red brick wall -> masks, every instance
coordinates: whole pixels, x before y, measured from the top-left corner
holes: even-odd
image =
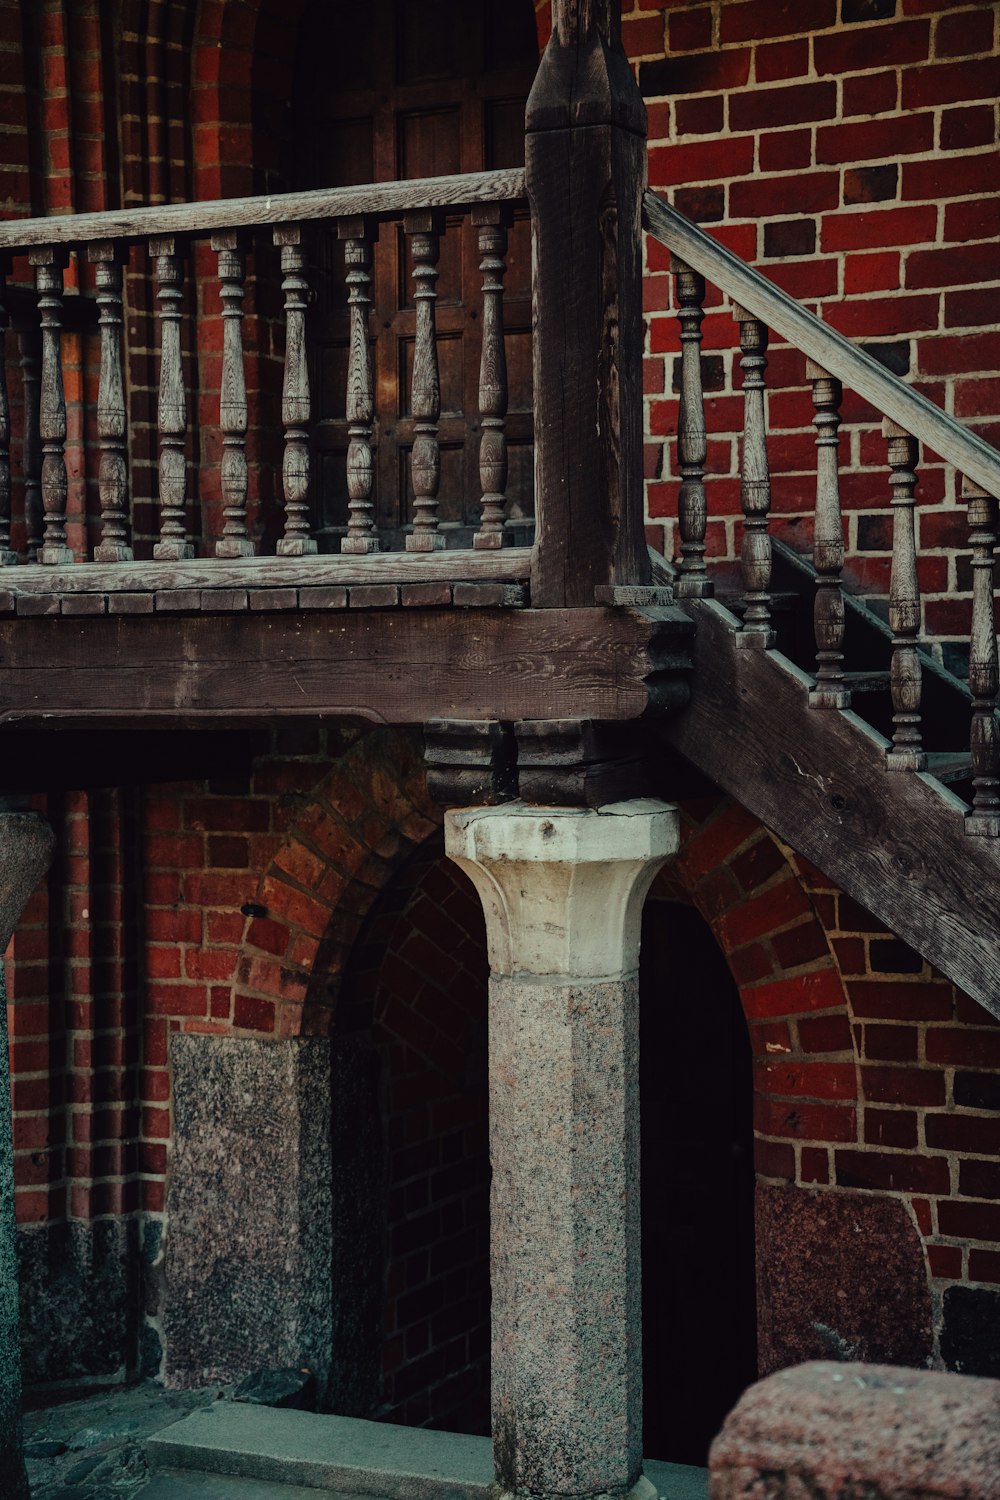
[[[740,0],[698,5],[636,1],[623,24],[649,109],[649,184],[835,328],[864,344],[888,345],[897,368],[931,399],[996,442],[1000,435],[1000,343],[994,329],[1000,274],[997,174],[998,5],[928,0],[823,0],[804,8],[779,0]],[[884,444],[877,415],[850,392],[845,394],[841,443],[850,582],[861,590],[887,593],[891,544]],[[732,563],[739,550],[737,455],[742,403],[732,315],[712,293],[704,330],[708,367],[708,554]],[[647,239],[649,509],[654,538],[673,551],[676,509],[674,360],[678,349],[666,250]],[[774,533],[804,551],[810,547],[815,468],[810,399],[801,355],[775,341],[769,367]],[[953,553],[967,547],[964,511],[956,501],[955,474],[927,452],[921,468],[919,533],[926,630],[935,637],[961,636],[968,628],[968,572]]]

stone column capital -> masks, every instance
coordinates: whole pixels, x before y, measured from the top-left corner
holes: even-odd
[[[50,863],[56,837],[44,816],[31,811],[7,810],[0,801],[0,956],[6,948],[27,902]]]
[[[656,872],[679,846],[678,813],[672,805],[649,799],[637,799],[592,809],[532,806],[522,803],[451,810],[445,814],[446,852],[473,880],[486,914],[490,964],[493,976],[570,976],[588,979],[616,977],[637,969],[641,908]]]

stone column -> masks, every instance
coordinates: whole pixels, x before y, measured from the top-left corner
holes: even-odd
[[[642,1475],[638,1044],[638,960],[641,910],[652,878],[678,842],[676,809],[655,801],[635,800],[588,810],[513,804],[449,811],[445,818],[447,852],[473,880],[485,908],[490,961],[490,1132],[492,1167],[492,1393],[494,1458],[499,1492],[539,1497],[656,1495]]]
[[[7,1018],[2,956],[29,897],[49,865],[55,838],[45,819],[29,811],[12,810],[12,799],[0,799],[0,1473],[5,1481],[3,1493],[7,1500],[27,1500],[28,1488],[23,1462],[21,1412],[21,1375],[19,1337],[19,1302],[14,1191],[13,1150]]]

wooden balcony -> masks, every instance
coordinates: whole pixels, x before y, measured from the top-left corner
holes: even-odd
[[[0,450],[0,721],[6,726],[200,727],[267,723],[276,715],[336,715],[377,721],[630,719],[682,697],[691,625],[672,605],[670,588],[652,586],[642,533],[640,443],[621,444],[622,408],[608,405],[610,390],[639,391],[638,377],[609,379],[622,344],[621,369],[641,359],[637,300],[627,338],[578,292],[588,266],[566,267],[563,245],[538,227],[563,205],[544,133],[530,169],[334,190],[12,223],[0,226],[0,250],[22,331],[38,319],[39,357],[5,362]],[[466,221],[476,232],[483,282],[478,304],[465,310],[479,329],[478,411],[466,413],[461,443],[476,450],[476,493],[459,495],[459,511],[478,517],[474,528],[441,521],[442,422],[436,285],[443,242]],[[347,506],[342,527],[317,526],[309,361],[310,265],[341,256],[349,292],[344,401]],[[535,245],[535,424],[540,433],[538,525],[508,504],[508,368],[504,288],[509,226],[530,204]],[[88,300],[64,295],[67,267],[75,289],[93,276],[99,317],[99,388],[90,467],[98,472],[90,514],[67,518],[68,475],[83,451],[80,431],[67,446],[66,308]],[[371,327],[373,248],[380,234],[398,241],[394,273],[412,278],[406,409],[380,410],[378,336]],[[283,305],[270,368],[280,383],[280,425],[254,419],[246,326],[261,340],[264,279],[277,254]],[[375,504],[379,437],[393,423],[406,428],[412,514],[385,526]],[[143,434],[129,429],[132,344],[155,351],[157,467],[136,462]],[[205,349],[219,352],[213,411],[190,377]],[[268,517],[257,477],[266,461],[280,474],[280,514]],[[638,208],[623,261],[633,281],[638,274]],[[204,454],[214,451],[215,506],[208,502]],[[614,274],[590,283],[617,299]],[[12,444],[8,383],[21,430]],[[208,276],[217,279],[219,311],[204,292]],[[600,252],[596,206],[587,240]],[[248,325],[243,312],[248,293],[257,317]]]

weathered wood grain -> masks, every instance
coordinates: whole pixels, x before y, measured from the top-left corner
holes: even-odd
[[[678,520],[681,560],[675,588],[678,597],[711,597],[714,589],[705,566],[705,544],[707,509],[704,479],[707,450],[703,387],[700,355],[702,339],[701,327],[704,315],[705,279],[679,261],[673,267],[681,346],[681,372],[677,440],[677,455],[681,481],[678,498]]]
[[[186,524],[186,473],[185,436],[187,421],[181,347],[182,261],[181,248],[173,237],[160,237],[150,241],[150,254],[156,259],[157,307],[160,330],[160,374],[158,398],[160,537],[153,549],[154,558],[160,561],[179,561],[193,557],[193,548],[188,540]]]
[[[129,542],[129,503],[126,413],[122,359],[123,306],[122,302],[123,268],[128,258],[128,248],[103,242],[89,246],[89,259],[95,263],[101,342],[101,355],[98,406],[98,433],[101,451],[98,480],[101,508],[101,539],[94,552],[95,561],[105,563],[132,561],[133,552]]]
[[[996,941],[996,914],[1000,906],[1000,851],[995,840],[964,837],[964,804],[927,774],[893,775],[885,767],[886,741],[849,710],[815,714],[807,708],[808,678],[780,653],[737,650],[735,620],[714,601],[691,601],[684,608],[696,623],[692,695],[688,708],[664,723],[663,738],[992,1013],[1000,1016],[1000,949]]]
[[[88,719],[192,721],[201,716],[261,717],[326,713],[396,723],[420,723],[432,718],[517,720],[585,715],[595,719],[630,719],[642,714],[648,703],[647,679],[663,667],[662,636],[672,626],[657,611],[485,610],[464,614],[400,609],[302,615],[253,612],[245,614],[105,616],[80,620],[45,617],[0,622],[0,721]]]
[[[362,221],[342,221],[338,231],[344,243],[349,293],[350,333],[346,408],[349,442],[347,458],[348,508],[348,530],[341,542],[341,552],[354,555],[367,555],[379,551],[380,544],[376,526],[373,501],[374,463],[372,442],[375,407],[370,337],[370,318],[372,298],[372,262],[374,227]]]
[[[850,694],[844,683],[843,654],[845,619],[842,585],[844,557],[843,525],[839,489],[838,438],[842,389],[840,382],[812,362],[807,362],[807,373],[812,385],[817,452],[817,490],[813,550],[813,560],[817,575],[817,585],[814,603],[814,627],[817,652],[816,682],[808,697],[812,708],[845,708],[850,706]]]
[[[111,566],[91,564],[64,571],[25,565],[8,578],[19,594],[56,591],[61,592],[154,592],[173,588],[206,590],[250,587],[337,586],[386,582],[409,583],[459,582],[468,580],[523,582],[529,577],[531,552],[526,548],[509,548],[495,554],[456,549],[428,554],[385,553],[361,558],[326,554],[304,558],[258,557],[235,559],[190,559],[173,562],[142,561]]]
[[[993,447],[888,371],[879,362],[831,328],[730,251],[648,190],[643,201],[643,222],[649,232],[731,298],[766,323],[776,333],[870,403],[877,410],[914,434],[962,473],[983,486],[992,497],[1000,497],[1000,456]]]
[[[893,540],[890,578],[889,621],[893,634],[890,686],[893,705],[893,743],[887,754],[887,763],[891,770],[908,771],[925,769],[926,759],[922,744],[921,721],[922,672],[917,643],[921,625],[921,603],[915,541],[915,502],[917,441],[897,425],[886,419],[883,425],[888,447],[893,514]]]
[[[480,269],[484,275],[482,333],[479,387],[479,406],[481,422],[479,461],[482,496],[482,516],[474,541],[474,548],[488,550],[503,547],[506,534],[504,527],[508,462],[505,424],[508,402],[508,388],[503,309],[503,294],[510,213],[501,205],[474,213],[473,221],[479,228]]]
[[[524,171],[518,167],[484,172],[370,184],[362,186],[109,211],[6,222],[0,224],[0,250],[22,250],[38,247],[85,244],[93,240],[140,239],[168,236],[205,235],[221,230],[368,215],[391,218],[410,210],[471,208],[480,203],[524,200],[525,194]]]
[[[42,340],[39,430],[42,445],[41,490],[44,521],[43,541],[38,553],[39,562],[47,566],[73,563],[74,555],[67,542],[66,521],[68,481],[65,457],[67,422],[61,355],[63,271],[67,263],[67,251],[54,249],[36,252],[29,258],[35,267]]]
[[[649,565],[643,532],[641,203],[646,174],[645,109],[628,62],[609,28],[609,6],[595,4],[560,6],[563,19],[550,40],[533,87],[526,114],[526,182],[532,210],[536,509],[536,545],[532,579],[532,600],[546,607],[592,603],[597,586],[648,583]]]
[[[436,326],[436,288],[440,247],[438,218],[432,213],[410,214],[404,220],[412,254],[416,317],[411,390],[411,409],[414,421],[414,438],[410,458],[411,481],[414,494],[413,530],[406,538],[406,550],[413,552],[429,552],[444,548],[445,538],[438,528],[438,495],[441,471],[438,426],[440,415],[440,382]]]
[[[772,556],[769,522],[771,491],[767,439],[764,373],[767,365],[768,329],[762,322],[737,305],[732,311],[738,322],[744,395],[744,428],[740,448],[740,495],[744,521],[741,545],[741,565],[746,604],[741,633],[741,645],[763,649],[773,645],[776,638],[771,619],[770,585]]]
[[[282,393],[282,421],[285,431],[282,477],[285,518],[284,534],[277,543],[276,552],[282,556],[308,556],[316,553],[317,545],[309,531],[309,486],[310,478],[309,427],[311,407],[305,321],[309,288],[305,270],[305,256],[300,225],[277,228],[272,236],[281,249],[285,318],[285,346]]]

